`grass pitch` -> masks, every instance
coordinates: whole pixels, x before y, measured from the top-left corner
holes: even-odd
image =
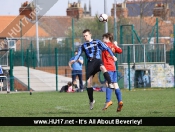
[[[122,111],[118,113],[116,111],[117,105],[117,101],[114,92],[112,97],[113,105],[109,107],[106,111],[101,111],[104,105],[105,99],[105,92],[94,92],[94,97],[96,101],[95,105],[93,110],[89,110],[89,104],[88,97],[86,92],[80,93],[70,93],[48,92],[35,92],[31,95],[27,92],[4,94],[0,94],[0,101],[1,99],[0,108],[0,113],[1,117],[175,117],[175,89],[171,88],[167,89],[145,89],[147,90],[139,89],[135,89],[130,91],[126,90],[122,90],[122,96],[124,104]],[[113,131],[130,132],[142,132],[146,131],[151,132],[175,132],[175,127],[164,127],[157,126],[153,127],[133,126],[87,126],[80,126],[82,127],[74,126],[53,126],[55,127],[48,126],[42,127],[38,126],[18,127],[1,126],[0,128],[2,132],[56,132],[70,132],[104,132],[108,131],[113,132]]]

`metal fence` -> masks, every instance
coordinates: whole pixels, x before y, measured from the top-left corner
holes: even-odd
[[[0,50],[0,62],[1,66],[6,66],[7,68],[8,64],[8,57],[9,51],[4,49],[5,50]]]
[[[122,48],[123,52],[122,54],[118,54],[117,56],[118,60],[118,64],[123,64],[127,63],[127,47],[130,47],[130,62],[135,63],[149,63],[147,62],[154,63],[169,63],[170,59],[166,57],[167,53],[168,53],[172,50],[167,51],[166,46],[166,44],[120,44],[122,45],[118,45]],[[58,66],[67,66],[69,60],[73,55],[73,50],[70,46],[64,47],[60,47],[60,45],[53,47],[52,48],[52,44],[49,44],[44,47],[40,48],[39,59],[39,63],[36,56],[36,49],[33,49],[35,48],[29,50],[29,59],[30,57],[32,64],[31,62],[30,66],[36,67],[37,63],[36,65],[37,61],[39,64],[39,67],[52,66],[54,66],[54,60],[53,62],[54,54],[54,48],[58,48]],[[25,65],[26,57],[26,51],[23,51],[23,58],[22,56],[21,58],[21,53],[22,51],[16,51],[14,55],[15,60],[14,66],[21,66],[21,62],[24,61],[24,65]],[[77,46],[76,46],[74,50],[77,49]],[[83,54],[82,54],[83,56],[85,55]],[[23,59],[23,60],[20,59],[24,58]]]
[[[53,84],[56,90],[60,89],[57,84],[60,79],[58,75],[70,78],[71,80],[71,71],[68,66],[68,62],[73,55],[73,51],[77,48],[75,45],[75,49],[71,48],[71,44],[66,46],[61,46],[58,44],[53,45],[50,43],[44,45],[46,46],[41,46],[40,50],[39,59],[39,65],[37,65],[38,62],[36,49],[31,42],[28,45],[26,50],[22,51],[19,50],[15,51],[11,49],[10,51],[9,62],[6,64],[10,64],[9,80],[11,88],[9,89],[13,90],[21,86],[27,88],[26,90],[32,88],[33,83],[36,83],[36,78],[42,82],[46,82],[47,79],[56,80],[57,77],[57,81]],[[146,65],[151,63],[154,64],[158,63],[163,64],[169,63],[174,64],[174,50],[172,45],[160,44],[123,44],[118,46],[122,47],[123,53],[121,54],[117,54],[118,62],[117,60],[118,68],[119,82],[120,88],[125,88],[125,79],[124,79],[127,74],[125,72],[126,65],[131,68],[133,64],[138,64],[144,65],[145,69]],[[13,72],[14,67],[21,66],[26,67],[25,76],[21,77],[21,79],[16,77]],[[95,76],[93,86],[99,86],[105,84],[101,84],[103,80],[102,74],[98,73],[100,74]],[[32,69],[42,71],[49,73],[49,75],[40,76],[39,78],[33,75],[37,71],[32,71]],[[86,73],[85,69],[86,65],[86,59],[84,54],[81,55],[84,57],[85,62],[83,66],[83,80],[86,81],[85,79]],[[15,71],[15,73],[22,73],[21,68],[19,67],[19,71]],[[47,87],[52,84],[48,83],[48,84],[41,87]],[[22,81],[24,78],[27,82],[26,84]],[[66,85],[67,78],[65,78],[64,82]],[[2,55],[1,59],[2,58],[6,55]],[[23,75],[18,75],[21,76]]]
[[[121,55],[118,55],[118,63],[121,64],[129,62],[127,60],[128,57],[127,54],[128,47],[130,47],[130,62],[135,63],[149,63],[147,62],[155,63],[159,62],[164,63],[166,63],[166,44],[125,44],[121,45],[118,45],[122,48],[123,52]]]

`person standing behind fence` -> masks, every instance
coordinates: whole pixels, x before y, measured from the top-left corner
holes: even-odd
[[[112,56],[106,51],[103,51],[102,54],[102,60],[104,64],[104,65],[108,71],[109,75],[110,75],[111,81],[115,89],[115,94],[118,101],[117,112],[120,112],[122,108],[123,105],[121,92],[117,82],[117,74],[116,70],[115,61],[114,61]],[[117,42],[114,42],[113,44],[113,35],[110,33],[105,33],[105,35],[104,33],[102,37],[103,39],[103,43],[104,41],[106,45],[111,49],[113,53],[116,53],[121,54],[122,52],[122,50],[119,46],[118,48]],[[111,97],[113,89],[112,89],[108,87],[106,89],[106,100],[105,105],[103,109],[104,110],[105,110],[111,105],[112,105]]]
[[[76,62],[72,63],[74,62],[70,62],[75,59],[73,58],[77,55],[78,51],[76,51],[74,52],[75,56],[70,59],[69,64],[68,62],[70,69],[71,67],[72,73],[72,83],[75,81],[77,76],[78,76],[79,80],[79,84],[80,92],[83,92],[83,85],[82,76],[82,72],[83,58],[82,56],[79,57]]]

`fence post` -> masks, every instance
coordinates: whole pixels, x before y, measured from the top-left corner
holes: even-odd
[[[49,38],[48,50],[49,58],[49,66],[51,66],[51,49],[50,44],[51,46],[50,42],[51,43]]]
[[[30,57],[32,58],[33,45],[31,40],[30,47]]]
[[[128,61],[128,76],[129,88],[129,92],[131,89],[130,76],[130,47],[128,45],[128,51],[127,55]]]
[[[175,87],[175,57],[174,59],[175,53],[175,24],[174,27],[174,37],[173,50],[174,51],[173,54],[173,59],[174,71],[174,89]]]
[[[72,18],[72,56],[74,56],[74,52],[75,48],[74,43],[74,18]]]
[[[132,30],[131,28],[132,32],[131,31],[132,34],[132,44],[134,44],[134,25],[131,25]]]
[[[165,61],[164,66],[165,68],[166,66],[166,46],[167,45],[163,44],[164,48],[164,63]]]
[[[36,60],[35,59],[35,53],[33,49],[33,46],[32,41],[31,39],[30,46],[30,51],[31,49],[30,53],[31,51],[32,64],[32,65],[35,70],[36,65],[35,67],[36,64],[35,63]]]
[[[21,66],[24,66],[23,51],[23,47],[22,36],[22,20],[20,18],[20,31],[21,43]]]
[[[56,91],[58,91],[58,50],[59,49],[55,48],[55,62],[56,76]]]
[[[116,7],[117,5],[116,0],[113,2],[115,3],[114,6],[114,40],[117,41],[117,26],[116,13]]]
[[[117,41],[118,43],[117,38],[117,27],[116,14],[116,4],[117,6],[116,2],[115,0],[115,2],[114,11],[115,9],[114,14],[114,41]],[[116,73],[118,78],[118,61],[115,62],[116,66],[116,70],[117,72]],[[117,59],[117,54],[115,55],[116,57]]]
[[[34,49],[32,53],[34,54],[32,54],[33,62],[33,67],[35,70],[36,66],[36,59],[35,52]]]
[[[30,91],[30,77],[29,66],[30,68],[29,61],[29,49],[27,49],[27,69],[28,81],[28,91]]]
[[[146,68],[146,62],[145,53],[146,55],[145,48],[145,43],[144,45],[144,68]]]
[[[120,44],[123,44],[123,26],[121,24],[120,29]]]
[[[14,82],[13,69],[13,49],[10,49],[10,91],[14,91]]]
[[[158,18],[156,18],[156,43],[159,43],[159,31],[158,22]]]

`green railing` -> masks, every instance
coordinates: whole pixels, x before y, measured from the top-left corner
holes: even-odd
[[[145,65],[145,68],[147,63],[168,63],[172,65],[174,65],[174,47],[172,44],[171,46],[164,44],[159,44],[161,43],[157,44],[119,44],[123,51],[123,53],[117,55],[118,60],[117,63],[118,65],[129,64],[133,65],[134,62],[134,64],[141,63]],[[59,68],[60,71],[62,67],[62,65],[65,69],[63,69],[64,73],[61,73],[63,75],[71,77],[71,73],[67,71],[71,69],[69,69],[65,68],[67,66],[68,68],[68,62],[72,56],[74,50],[83,42],[82,38],[76,38],[75,41],[75,49],[73,48],[72,47],[72,39],[70,38],[63,38],[59,40],[55,39],[49,40],[47,40],[40,42],[39,57],[40,57],[39,62],[39,67],[43,67],[47,68],[51,67],[55,67],[56,71],[53,73],[56,74],[61,74],[59,73],[56,73]],[[36,45],[34,41],[28,40],[23,40],[23,47],[25,47],[25,49],[21,49],[23,50],[19,49],[15,51],[11,50],[10,53],[9,59],[10,69],[10,78],[11,90],[15,89],[13,84],[14,82],[13,71],[13,67],[16,66],[21,66],[22,63],[25,67],[35,68],[33,69],[37,68],[37,64]],[[23,52],[23,57],[21,57],[21,52]],[[30,84],[28,86],[28,91],[30,88]],[[55,49],[57,49],[57,53],[55,53]],[[83,52],[83,57],[85,57],[84,53]],[[30,79],[30,76],[26,77]],[[60,78],[56,78],[57,81]],[[85,71],[83,74],[85,75]],[[28,80],[29,82],[30,83],[30,80]],[[57,86],[55,87],[58,87],[58,83]],[[58,88],[55,89],[58,90]]]
[[[123,53],[118,55],[118,64],[128,63],[127,62],[127,48],[130,47],[130,62],[133,63],[146,63],[150,62],[151,63],[166,63],[166,45],[164,44],[146,44],[142,45],[138,44],[125,44],[121,45],[118,45],[122,48],[123,52]]]

